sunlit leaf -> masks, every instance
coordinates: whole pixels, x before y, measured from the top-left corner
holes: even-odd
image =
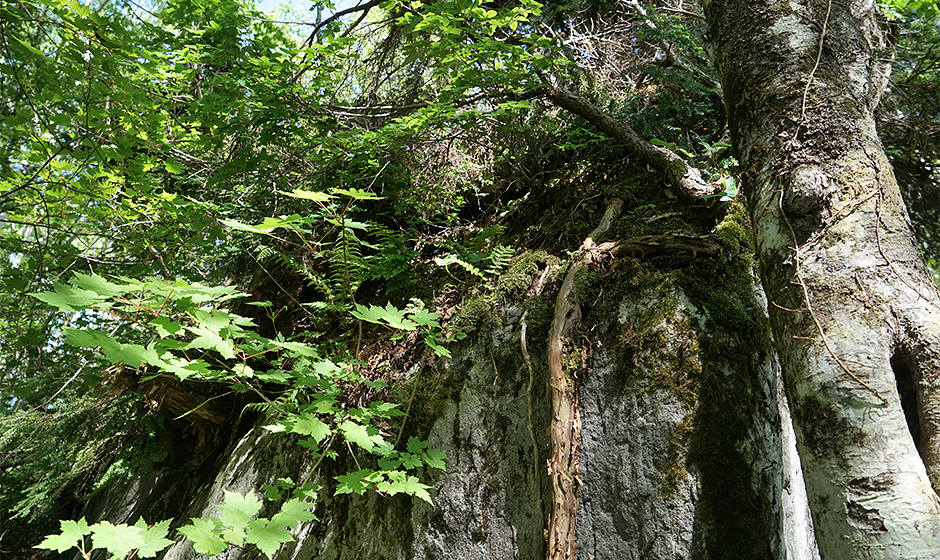
[[[82,537],[90,533],[90,529],[84,517],[77,521],[67,520],[60,520],[61,534],[47,536],[36,548],[52,550],[62,553],[72,548],[77,546]]]
[[[291,535],[285,528],[275,526],[267,519],[258,519],[248,523],[248,527],[246,535],[246,541],[254,544],[266,555],[271,559],[283,543],[294,541]]]
[[[156,554],[174,542],[166,538],[172,519],[164,520],[149,527],[142,517],[134,525],[142,530],[143,542],[140,546],[136,556],[143,558],[148,558],[156,556]]]
[[[184,526],[178,529],[178,532],[192,541],[196,552],[210,556],[214,556],[223,552],[228,548],[228,544],[220,537],[220,527],[217,523],[217,518],[206,519],[202,518],[193,518],[191,525]]]
[[[91,526],[93,547],[99,549],[106,549],[119,558],[124,558],[132,551],[144,545],[144,539],[143,532],[140,528],[123,524],[115,525],[105,520]]]

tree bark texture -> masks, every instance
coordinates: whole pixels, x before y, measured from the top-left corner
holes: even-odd
[[[762,281],[770,304],[771,324],[781,361],[822,558],[937,558],[940,550],[940,503],[934,490],[940,486],[940,298],[921,258],[893,173],[877,135],[873,113],[886,84],[891,50],[875,2],[713,0],[705,2],[709,31],[729,113],[729,124],[743,175],[743,187],[753,222]]]

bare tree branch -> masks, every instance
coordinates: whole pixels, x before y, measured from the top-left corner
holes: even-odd
[[[303,45],[305,47],[312,45],[317,35],[322,28],[346,15],[353,13],[362,11],[366,12],[356,22],[353,27],[359,23],[371,9],[380,5],[385,0],[370,0],[370,1],[335,13],[316,25],[308,38]]]
[[[664,173],[666,181],[677,190],[676,194],[687,199],[695,199],[708,194],[715,194],[720,189],[703,181],[698,169],[690,166],[677,154],[661,146],[656,146],[636,133],[625,121],[614,119],[587,100],[556,84],[546,90],[546,95],[555,105],[587,120],[600,130],[619,142],[630,152],[643,162]]]

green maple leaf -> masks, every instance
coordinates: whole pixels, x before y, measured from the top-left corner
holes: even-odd
[[[157,553],[173,543],[173,541],[165,538],[169,530],[171,519],[166,520],[149,527],[142,517],[134,525],[142,530],[143,542],[139,548],[136,557],[145,558],[155,557]]]
[[[313,437],[318,444],[332,432],[328,425],[317,418],[314,414],[308,413],[303,413],[298,415],[290,431]]]
[[[304,356],[313,357],[317,355],[316,351],[308,345],[302,343],[282,341],[278,341],[276,345]]]
[[[357,303],[357,310],[349,312],[356,318],[369,322],[379,324],[384,324],[397,329],[409,331],[414,329],[419,325],[415,322],[404,318],[405,311],[397,309],[393,304],[389,303],[384,308],[372,305],[367,308]]]
[[[186,168],[184,164],[178,160],[173,158],[171,158],[164,161],[164,166],[167,172],[174,174],[179,174],[183,172]]]
[[[282,543],[290,542],[294,539],[289,532],[282,527],[275,526],[267,519],[262,518],[253,521],[248,524],[248,529],[246,535],[246,541],[255,544],[265,554],[270,558],[274,555],[280,547]]]
[[[378,442],[382,440],[379,430],[375,427],[370,425],[364,426],[348,420],[338,426],[347,441],[358,445],[367,451],[372,451],[376,446]]]
[[[320,361],[313,364],[313,368],[315,372],[324,377],[333,377],[339,374],[341,368],[327,358],[326,360]]]
[[[315,401],[304,407],[304,411],[319,413],[329,414],[337,412],[336,401],[334,397],[326,395],[323,395],[315,397]]]
[[[423,464],[423,460],[421,456],[409,453],[402,453],[401,456],[401,462],[403,467],[407,469],[418,468]]]
[[[400,468],[402,465],[402,458],[400,453],[394,453],[396,454],[378,458],[377,463],[380,469],[385,470],[394,470]]]
[[[224,220],[220,220],[222,224],[234,230],[244,231],[252,233],[266,233],[271,230],[266,230],[259,226],[254,226],[234,220],[222,219]],[[276,229],[276,226],[269,229]]]
[[[272,501],[277,501],[282,499],[279,488],[273,485],[267,484],[262,486],[265,491],[265,499]]]
[[[290,380],[291,376],[283,370],[269,370],[265,372],[257,372],[254,376],[262,382],[267,382],[285,384]]]
[[[112,363],[123,363],[135,368],[140,367],[141,364],[146,363],[153,365],[161,365],[162,363],[153,347],[152,342],[149,347],[133,344],[118,344],[118,348],[110,351],[104,347],[101,348]]]
[[[367,308],[360,304],[356,304],[356,311],[349,311],[354,317],[371,323],[382,324],[382,319],[384,312],[383,308],[373,305]]]
[[[287,217],[281,218],[266,217],[262,223],[254,226],[242,223],[235,220],[220,220],[224,225],[234,229],[254,233],[267,233],[281,227],[284,227],[302,220],[300,216],[295,214]]]
[[[407,444],[407,448],[408,452],[418,454],[422,453],[430,444],[430,442],[422,440],[416,437],[410,436]]]
[[[448,358],[452,357],[451,352],[447,348],[436,343],[435,337],[430,334],[424,337],[424,343],[430,348],[434,351],[437,356]]]
[[[69,327],[64,327],[63,331],[66,335],[65,342],[71,345],[84,348],[93,348],[100,347],[106,356],[120,351],[120,343],[114,340],[106,334],[99,331],[77,329]]]
[[[441,326],[437,320],[441,317],[437,313],[430,312],[425,309],[420,309],[410,314],[411,319],[418,323],[420,325],[438,328]]]
[[[244,363],[238,363],[233,366],[232,369],[233,374],[245,378],[250,378],[254,377],[254,371],[251,367]]]
[[[300,190],[301,189],[295,189],[294,191],[287,193],[289,192],[280,191],[281,193],[291,197],[322,202],[326,202],[334,198],[334,196],[326,193]]]
[[[408,319],[404,319],[405,311],[398,309],[390,303],[387,303],[384,310],[385,314],[383,318],[387,324],[393,328],[410,331],[415,329],[417,327],[417,323]]]
[[[158,317],[150,321],[150,324],[154,326],[160,336],[164,338],[172,336],[180,332],[183,328],[182,324],[171,320],[165,317]]]
[[[162,356],[162,360],[159,366],[162,370],[175,375],[182,381],[196,374],[207,376],[210,372],[209,364],[202,360],[191,361],[175,357],[171,353],[167,353]]]
[[[433,505],[433,501],[427,490],[430,486],[420,483],[418,478],[413,476],[409,476],[406,481],[401,483],[401,491],[405,493],[419,498],[431,505]]]
[[[197,322],[201,324],[210,331],[220,331],[230,325],[236,316],[227,312],[205,307],[194,310],[190,313]]]
[[[179,528],[178,532],[193,541],[195,550],[201,554],[212,556],[219,554],[227,549],[228,545],[221,538],[217,533],[221,523],[215,516],[209,519],[197,518],[191,518],[192,524]]]
[[[122,344],[113,339],[106,334],[95,330],[84,330],[65,327],[63,331],[66,335],[66,343],[75,346],[86,348],[100,347],[102,351],[111,363],[124,363],[132,367],[138,367],[143,363],[148,363],[154,365],[162,365],[162,362],[158,356],[153,344],[147,347],[133,344]]]
[[[354,493],[361,495],[372,486],[368,476],[373,475],[373,471],[364,469],[355,472],[337,476],[335,477],[339,484],[335,493],[337,495]]]
[[[60,523],[61,533],[56,535],[48,535],[36,548],[52,550],[62,553],[76,546],[76,543],[82,540],[83,536],[89,533],[90,529],[84,517],[77,521],[61,520]]]
[[[195,339],[187,345],[187,348],[214,349],[218,351],[225,359],[234,359],[234,346],[231,341],[223,339],[218,332],[213,331],[201,325],[194,327],[187,327],[188,330],[197,335]]]
[[[28,294],[48,304],[58,308],[59,311],[69,312],[80,311],[109,299],[100,295],[93,291],[81,289],[76,287],[58,283],[54,283],[54,292],[29,293]]]
[[[389,479],[376,485],[376,490],[393,495],[399,493],[403,493],[417,497],[433,505],[431,497],[427,491],[430,487],[421,483],[417,477],[409,476],[405,473],[401,471],[393,471],[386,473]]]
[[[345,218],[341,221],[331,218],[325,218],[327,222],[337,226],[344,227],[352,229],[367,230],[369,225],[364,223],[348,219]]]
[[[380,200],[384,198],[378,196],[373,193],[364,191],[359,189],[351,188],[353,189],[333,189],[333,192],[342,195],[348,196],[356,200]]]
[[[228,527],[243,527],[247,525],[249,520],[260,511],[262,504],[252,491],[244,495],[229,491],[225,491],[225,504],[217,506],[221,513],[220,517],[223,524]]]
[[[386,418],[405,416],[404,412],[398,409],[399,404],[384,402],[375,402],[370,405],[368,410],[372,415]]]
[[[249,294],[239,291],[233,286],[206,286],[199,284],[190,284],[183,280],[177,280],[173,285],[171,290],[173,299],[179,304],[185,303],[188,298],[192,304],[198,304],[213,300],[217,300],[220,302],[226,301],[230,299],[249,296]],[[170,296],[169,291],[164,295]]]
[[[115,284],[96,274],[88,275],[81,273],[76,273],[72,280],[72,284],[82,289],[89,290],[107,298],[139,290],[142,285],[139,281],[129,284]]]
[[[444,470],[446,467],[445,461],[446,457],[445,453],[441,450],[432,448],[427,451],[425,455],[425,463],[430,467]]]
[[[137,549],[144,544],[144,539],[140,528],[124,524],[115,525],[105,520],[91,526],[92,537],[94,548],[105,548],[118,558],[124,558],[133,550]]]
[[[315,515],[308,510],[315,505],[297,498],[293,498],[282,505],[280,512],[271,518],[271,524],[274,526],[296,528],[300,523],[317,519]]]

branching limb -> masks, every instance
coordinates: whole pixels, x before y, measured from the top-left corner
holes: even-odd
[[[328,25],[349,14],[359,12],[364,12],[353,26],[354,28],[368,14],[369,10],[380,5],[385,0],[371,0],[363,4],[359,4],[350,8],[337,12],[316,25],[304,43],[304,47],[312,45],[315,41],[319,31]]]
[[[604,112],[587,100],[558,85],[553,85],[548,88],[546,96],[555,105],[587,120],[597,128],[617,141],[642,162],[664,173],[667,181],[676,191],[677,196],[690,200],[709,194],[714,194],[718,189],[703,180],[698,169],[690,166],[677,154],[663,147],[656,146],[636,133],[626,122],[615,119]]]

